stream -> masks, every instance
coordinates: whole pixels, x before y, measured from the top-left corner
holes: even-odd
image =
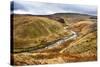
[[[71,30],[71,34],[68,36],[55,40],[51,42],[49,42],[41,46],[31,47],[23,49],[22,48],[18,48],[14,50],[14,53],[29,52],[30,51],[38,50],[41,49],[39,50],[44,49],[49,49],[59,46],[57,45],[62,45],[64,43],[69,40],[73,40],[76,39],[77,35],[76,32],[72,31]]]
[[[60,39],[56,42],[53,44],[46,47],[44,48],[50,49],[58,46],[59,45],[63,44],[64,43],[69,40],[76,39],[77,35],[76,32],[72,31],[70,32],[73,34],[68,35],[70,36],[64,37]]]

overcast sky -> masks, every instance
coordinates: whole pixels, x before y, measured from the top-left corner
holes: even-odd
[[[80,13],[92,15],[97,15],[97,7],[95,6],[84,5],[72,4],[64,4],[50,3],[39,2],[35,2],[31,1],[33,2],[29,1],[21,1],[17,0],[19,1],[15,0],[14,1],[14,6],[11,6],[12,10],[11,8],[12,13],[21,14],[26,14],[41,15],[45,15],[57,13]]]

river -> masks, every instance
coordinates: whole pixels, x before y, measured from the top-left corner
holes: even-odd
[[[22,49],[22,48],[15,49],[14,52],[15,53],[27,52],[37,50],[46,49],[50,49],[58,46],[61,45],[69,40],[73,40],[76,39],[77,35],[76,32],[73,31],[72,30],[70,35],[56,40],[51,42],[48,42],[48,43],[41,46],[31,47]]]

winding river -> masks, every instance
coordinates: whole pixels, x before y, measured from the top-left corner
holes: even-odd
[[[51,42],[48,42],[47,44],[40,46],[32,47],[23,49],[19,49],[21,48],[15,50],[14,53],[29,52],[30,51],[41,49],[49,49],[59,46],[57,45],[61,45],[67,41],[70,40],[76,39],[77,35],[76,32],[73,31],[72,30],[70,35],[56,40]]]
[[[49,49],[59,46],[57,45],[62,45],[64,43],[69,40],[76,39],[77,35],[76,32],[72,31],[71,30],[71,34],[69,36],[65,37],[64,37],[60,39],[56,42],[53,44],[46,47],[44,47]]]

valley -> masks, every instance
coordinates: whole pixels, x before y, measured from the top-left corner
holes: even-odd
[[[45,15],[38,15],[20,14],[16,14],[10,15],[14,17],[12,18],[13,22],[13,47],[12,45],[13,49],[11,55],[12,61],[13,62],[12,65],[28,65],[32,64],[36,65],[41,64],[49,64],[73,62],[93,61],[95,61],[97,60],[97,17],[95,16],[83,14],[73,13],[55,13],[57,14]]]

